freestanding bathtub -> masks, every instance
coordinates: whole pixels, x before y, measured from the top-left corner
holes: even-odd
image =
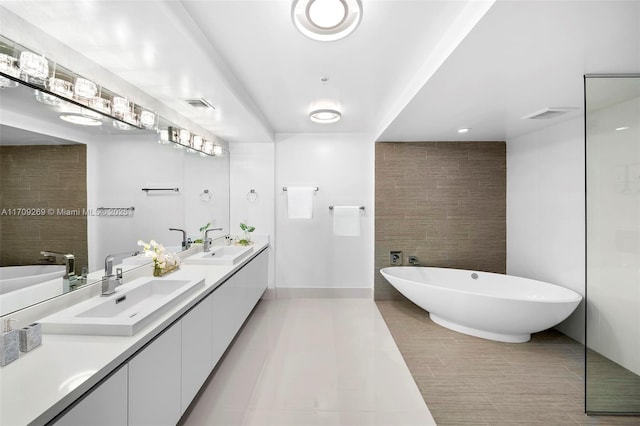
[[[61,277],[65,274],[65,267],[62,265],[27,265],[25,266],[9,266],[0,268],[0,294],[4,294],[13,291],[28,287],[32,285],[40,283]]]
[[[517,343],[530,341],[530,334],[550,328],[567,318],[575,309],[583,298],[578,293],[566,288],[540,281],[500,274],[457,269],[407,266],[381,268],[382,274],[393,286],[414,303],[429,312],[429,316],[435,323],[458,332],[482,338],[504,342]]]

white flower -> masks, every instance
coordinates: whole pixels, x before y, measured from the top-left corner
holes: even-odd
[[[137,244],[138,246],[142,246],[145,253],[150,249],[150,245],[141,240],[138,240]]]

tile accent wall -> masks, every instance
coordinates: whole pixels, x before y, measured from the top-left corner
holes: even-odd
[[[404,265],[408,264],[408,256],[416,256],[423,266],[458,268],[501,273],[506,273],[506,144],[501,142],[376,142],[375,188],[375,299],[397,299],[403,297],[379,274],[379,269],[389,266],[389,250],[402,250]]]
[[[33,264],[42,257],[39,251],[48,250],[74,254],[76,259],[76,273],[80,274],[81,268],[87,265],[88,252],[87,245],[87,216],[81,211],[87,208],[86,145],[69,145],[0,146],[0,210],[6,210],[0,217],[0,266]],[[18,214],[9,214],[8,209],[31,208],[55,209],[55,213],[42,216]],[[80,211],[80,215],[59,214],[58,209],[68,210],[70,214],[75,210]]]

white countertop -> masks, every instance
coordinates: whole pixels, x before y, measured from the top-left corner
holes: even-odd
[[[236,265],[203,266],[182,264],[180,269],[166,276],[170,279],[185,279],[198,276],[204,276],[205,280],[204,288],[176,305],[145,328],[133,336],[90,336],[42,334],[42,345],[27,353],[21,353],[21,358],[0,369],[0,425],[7,426],[32,424],[39,425],[47,423],[79,397],[90,389],[168,326],[268,246],[268,242],[256,242],[253,252]],[[152,276],[152,268],[149,264],[147,276]],[[125,287],[128,280],[125,273]]]

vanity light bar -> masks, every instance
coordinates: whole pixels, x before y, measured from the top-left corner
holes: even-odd
[[[189,152],[194,152],[209,156],[223,156],[223,150],[221,145],[208,141],[188,130],[171,125],[160,129],[161,116],[106,88],[89,79],[61,66],[45,57],[0,35],[0,87],[14,87],[20,83],[37,90],[35,94],[40,94],[39,101],[44,98],[53,100],[47,104],[54,105],[56,99],[61,99],[81,107],[107,116],[115,120],[114,125],[118,128],[124,130],[131,126],[141,129],[158,130],[161,142],[170,141],[187,148]]]
[[[172,126],[169,126],[166,132],[167,141],[176,144],[176,147],[183,147],[187,148],[187,152],[192,152],[207,156],[218,157],[223,156],[223,147],[209,140],[205,140],[202,136],[190,133],[188,130]],[[165,135],[164,130],[161,130],[161,140]]]

